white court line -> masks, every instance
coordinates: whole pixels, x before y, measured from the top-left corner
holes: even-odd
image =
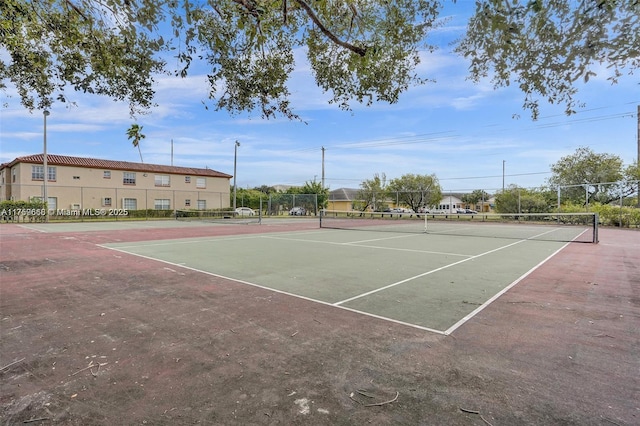
[[[49,233],[48,231],[35,228],[33,228],[29,226],[24,225],[20,225],[18,226],[26,229],[43,233]]]
[[[470,257],[420,274],[382,287],[335,303],[335,305],[339,305],[388,289],[405,283],[434,273],[460,264],[510,247],[529,240],[526,240],[520,240],[510,244],[476,255]],[[535,238],[553,231],[548,231],[532,237],[530,238]]]
[[[528,276],[533,272],[563,249],[570,243],[568,242],[560,248],[536,265],[524,274],[484,303],[473,311],[457,322],[443,333],[446,335],[449,335],[458,328],[476,315],[483,310],[490,304]]]
[[[225,276],[187,266],[183,263],[178,263],[167,261],[144,255],[129,252],[122,249],[125,247],[115,248],[100,244],[96,244],[96,246],[158,262],[220,278],[285,295],[335,308],[344,310],[410,327],[443,335],[448,335],[461,325],[483,309],[492,301],[501,295],[520,281],[535,269],[535,268],[517,280],[480,307],[445,331],[430,328],[358,310],[339,305],[346,302],[408,281],[476,258],[489,254],[515,245],[528,240],[520,240],[510,244],[454,263],[400,282],[336,303],[327,302],[295,294],[254,283]],[[541,265],[567,245],[568,243],[538,264]],[[553,231],[549,231],[530,238],[535,238]],[[340,243],[344,245],[349,245],[349,243]],[[300,240],[302,241],[309,242],[309,240]],[[131,246],[134,247],[145,247],[143,246]],[[225,240],[219,238],[216,240]]]
[[[202,270],[187,266],[183,263],[176,263],[155,258],[126,251],[119,248],[114,248],[98,244],[97,246],[107,249],[123,253],[166,264],[223,279],[273,292],[324,305],[330,307],[348,311],[374,318],[384,320],[422,330],[445,335],[444,331],[434,329],[385,317],[346,307],[340,306],[327,302],[295,294],[254,283]]]
[[[472,256],[472,255],[456,253],[433,251],[414,249],[409,249],[368,245],[362,245],[360,241],[352,242],[336,242],[313,240],[290,238],[284,238],[273,236],[263,235],[262,238],[289,241],[293,241],[318,244],[359,247],[366,248],[370,248],[382,250],[421,253],[463,257],[467,258]],[[373,240],[362,240],[365,241],[377,241],[378,239]],[[384,238],[379,240],[385,240]]]
[[[124,249],[124,248],[129,249],[149,247],[154,247],[172,245],[183,244],[202,243],[222,241],[229,241],[251,239],[256,239],[260,237],[256,235],[248,235],[246,236],[216,237],[211,237],[203,239],[198,239],[196,236],[192,239],[188,239],[180,241],[173,240],[169,240],[166,242],[145,244],[139,244],[123,246],[117,247]],[[120,244],[115,242],[113,243],[104,243],[107,244]],[[144,241],[139,242],[144,243]]]

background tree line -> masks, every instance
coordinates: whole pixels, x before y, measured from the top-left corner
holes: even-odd
[[[640,169],[637,162],[625,166],[620,156],[605,153],[600,154],[587,147],[580,147],[573,154],[563,157],[551,166],[552,177],[548,178],[546,184],[538,188],[525,188],[512,184],[494,194],[481,189],[462,195],[461,201],[469,208],[476,208],[493,197],[495,201],[495,212],[500,213],[542,213],[556,211],[559,206],[577,206],[619,204],[634,206],[638,204],[638,195],[640,180]],[[427,175],[407,174],[388,182],[384,172],[361,182],[354,209],[362,211],[369,209],[382,212],[391,203],[416,210],[421,207],[431,208],[439,205],[442,199],[442,189],[435,174]]]

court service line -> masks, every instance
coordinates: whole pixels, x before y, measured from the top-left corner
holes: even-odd
[[[196,272],[223,279],[242,284],[285,295],[312,302],[317,303],[330,307],[348,311],[374,318],[384,320],[398,324],[422,330],[444,335],[444,331],[430,328],[370,313],[346,307],[336,305],[332,303],[323,301],[292,293],[247,281],[234,278],[188,266],[182,263],[177,263],[155,258],[148,256],[130,252],[116,248],[105,246],[97,243],[96,246],[110,250],[143,258],[148,260],[155,261]]]
[[[309,243],[357,247],[378,249],[381,250],[398,251],[418,253],[433,254],[449,256],[467,257],[471,257],[472,255],[456,253],[423,250],[376,246],[372,245],[364,245],[357,241],[355,242],[337,242],[313,240],[290,238],[285,238],[263,235],[262,238],[289,241],[293,241]],[[382,239],[369,240],[367,241],[385,240],[391,238]]]
[[[476,255],[470,257],[420,274],[405,279],[382,287],[377,289],[372,290],[335,303],[337,306],[351,301],[356,300],[405,283],[440,271],[480,257],[505,249],[529,240],[530,239],[520,240],[504,246]],[[535,238],[554,231],[548,231],[537,235],[530,238]]]

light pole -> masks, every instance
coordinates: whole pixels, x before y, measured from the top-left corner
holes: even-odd
[[[44,123],[43,140],[43,171],[44,175],[43,184],[43,204],[45,211],[45,222],[48,222],[48,194],[47,190],[48,172],[48,167],[47,144],[47,126],[46,128],[47,121],[47,117],[50,113],[46,108],[43,112]]]
[[[233,186],[234,186],[233,205],[234,213],[236,209],[236,199],[237,189],[236,180],[237,160],[237,149],[240,145],[240,144],[236,139],[234,149],[234,182]]]

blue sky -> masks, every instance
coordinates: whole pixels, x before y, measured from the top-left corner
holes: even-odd
[[[237,185],[248,189],[262,185],[301,185],[322,177],[322,146],[325,150],[325,184],[331,189],[346,187],[357,188],[362,181],[384,172],[388,180],[407,174],[436,174],[444,191],[462,191],[482,189],[492,192],[502,187],[504,161],[505,183],[528,187],[541,186],[549,176],[550,165],[582,146],[588,146],[596,152],[619,155],[626,165],[635,161],[637,153],[637,107],[640,103],[640,87],[636,76],[626,76],[613,86],[607,81],[608,72],[604,66],[588,84],[581,85],[578,97],[587,106],[570,117],[564,116],[562,106],[541,103],[540,118],[533,122],[528,111],[521,110],[524,95],[515,88],[494,90],[489,81],[475,84],[467,80],[467,62],[452,52],[450,42],[460,35],[471,12],[472,2],[463,1],[448,8],[451,20],[430,39],[441,47],[435,53],[425,54],[419,69],[420,75],[437,81],[409,89],[395,105],[379,104],[369,107],[354,105],[353,112],[345,112],[327,102],[328,97],[315,86],[302,50],[297,52],[297,67],[290,80],[293,108],[308,124],[282,119],[264,121],[258,116],[234,116],[204,108],[201,101],[207,97],[207,85],[204,74],[181,79],[158,77],[157,106],[147,115],[138,117],[137,123],[143,126],[146,137],[141,143],[144,163],[171,164],[171,143],[173,139],[173,164],[177,166],[206,167],[233,175],[235,140],[240,142],[237,158]],[[73,93],[77,107],[55,104],[47,121],[48,153],[138,162],[141,157],[126,136],[126,130],[131,124],[127,105],[102,98]],[[21,107],[13,90],[1,95],[4,106],[0,111],[0,162],[10,161],[19,156],[41,153],[43,149],[43,118],[40,112],[31,113]]]

